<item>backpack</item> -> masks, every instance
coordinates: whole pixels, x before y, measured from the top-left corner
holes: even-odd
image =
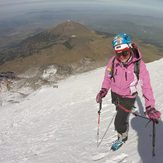
[[[134,72],[138,80],[139,80],[140,66],[140,61],[142,60],[136,60],[138,61],[134,62]],[[115,80],[114,77],[114,65],[115,67],[114,63],[116,58],[115,56],[112,61],[112,65],[110,74],[110,78],[114,78],[112,79]],[[135,56],[138,57],[139,55],[138,49],[136,48],[132,48],[132,50]]]

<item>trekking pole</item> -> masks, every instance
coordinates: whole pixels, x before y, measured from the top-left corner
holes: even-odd
[[[153,121],[153,130],[152,143],[153,147],[152,154],[154,158],[155,155],[155,142],[156,130],[155,125],[156,123],[153,119],[152,123]]]
[[[144,119],[150,120],[150,118],[140,115],[138,112],[134,112],[131,110],[130,110],[119,104],[115,105],[117,106],[121,109],[126,112],[131,113],[136,116]]]
[[[160,123],[159,122],[158,120],[153,120],[147,117],[141,115],[137,112],[135,112],[135,113],[130,110],[129,110],[123,106],[119,104],[118,106],[123,110],[126,112],[128,112],[132,113],[136,116],[144,119],[149,120],[149,121],[146,126],[152,121],[152,125],[153,129],[151,130],[153,130],[152,137],[152,148],[153,146],[152,153],[153,158],[155,155],[155,145],[156,131],[156,124]]]
[[[98,117],[98,123],[97,136],[97,146],[98,148],[99,137],[100,123],[100,115],[102,107],[102,99],[99,104]]]
[[[153,147],[152,151],[152,155],[154,158],[155,154],[155,145],[156,131],[156,124],[158,124],[158,121],[154,120],[151,119],[143,116],[138,115],[139,117],[149,120],[146,125],[147,128],[147,126],[151,121],[152,123],[152,132],[153,130],[152,137],[152,147]]]
[[[146,124],[146,128],[147,126],[151,121],[152,123],[152,148],[153,146],[152,151],[152,155],[154,158],[155,154],[155,147],[156,133],[156,124],[160,123],[159,122],[158,120],[154,120],[150,119],[148,123]]]
[[[103,140],[109,129],[115,117],[116,113],[115,113],[112,118],[107,128],[100,141],[97,145],[97,147],[99,147]]]

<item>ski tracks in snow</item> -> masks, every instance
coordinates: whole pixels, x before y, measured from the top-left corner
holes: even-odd
[[[93,161],[97,162],[101,161],[99,162],[108,163],[127,163],[127,162],[126,158],[129,156],[127,154],[123,153],[120,154],[115,156],[109,156],[110,152],[111,154],[112,152],[113,151],[106,153],[100,153],[92,158]]]

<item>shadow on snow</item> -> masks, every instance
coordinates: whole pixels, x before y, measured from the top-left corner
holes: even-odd
[[[156,130],[155,147],[155,157],[152,156],[152,147],[153,149],[152,142],[152,132],[153,134],[152,126],[152,122],[149,123],[147,127],[145,127],[148,121],[148,120],[139,117],[135,117],[131,119],[131,125],[133,129],[137,132],[138,140],[138,152],[141,158],[142,162],[143,163],[161,163],[163,159],[163,122],[160,121],[159,124],[156,125]],[[143,115],[143,106],[139,97],[138,96],[137,101],[138,105],[141,115]]]

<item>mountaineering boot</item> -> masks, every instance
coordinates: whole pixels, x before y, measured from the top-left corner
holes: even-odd
[[[118,140],[120,140],[124,142],[126,142],[128,138],[128,132],[124,132],[126,133],[121,133],[123,134],[118,133]]]
[[[111,150],[116,151],[117,150],[127,141],[128,137],[128,132],[127,132],[120,134],[119,132],[118,135],[118,139],[114,142],[113,143],[111,147]]]

